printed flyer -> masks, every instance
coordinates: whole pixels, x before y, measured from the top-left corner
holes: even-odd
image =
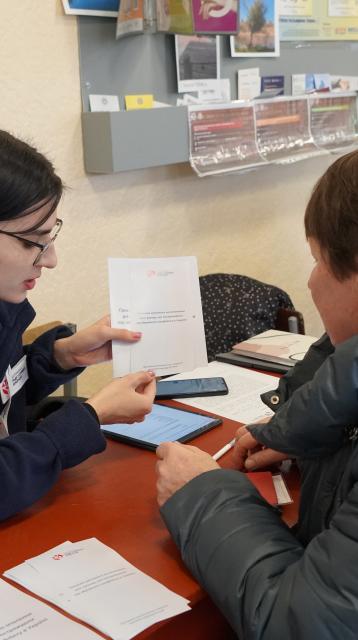
[[[304,2],[304,0],[281,0],[280,7],[280,37],[281,41],[332,40],[340,41],[347,40],[358,40],[358,4],[356,0],[315,0],[311,2]],[[297,13],[297,6],[301,8]]]
[[[280,0],[280,15],[299,16],[312,16],[312,0]]]

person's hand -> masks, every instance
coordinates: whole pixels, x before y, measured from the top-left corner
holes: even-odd
[[[140,338],[142,333],[121,329],[115,329],[110,327],[110,316],[108,315],[87,328],[77,332],[71,336],[56,340],[54,344],[54,357],[59,366],[64,370],[68,370],[77,367],[86,366],[103,362],[112,359],[112,340],[116,340],[130,342],[137,342]]]
[[[236,442],[233,453],[233,456],[235,464],[239,470],[253,470],[273,465],[281,462],[289,457],[287,455],[269,448],[263,447],[252,435],[245,427],[240,427],[237,431],[235,436]],[[262,423],[268,422],[270,418],[266,418],[259,421]]]
[[[96,412],[101,424],[128,423],[141,422],[151,410],[155,395],[156,388],[155,375],[151,372],[143,371],[141,372],[129,374],[122,378],[116,378],[101,390],[96,393],[86,401]]]
[[[159,445],[156,452],[158,458],[157,467],[157,498],[159,506],[162,506],[171,496],[188,482],[197,476],[209,470],[220,469],[220,466],[213,459],[210,455],[195,447],[181,444],[177,442],[166,442]]]

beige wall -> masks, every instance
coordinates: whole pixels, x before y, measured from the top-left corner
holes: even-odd
[[[198,179],[187,165],[162,168],[104,176],[85,175],[83,167],[80,116],[81,110],[76,17],[63,15],[61,0],[23,0],[15,2],[0,0],[1,39],[0,44],[1,74],[0,126],[34,143],[51,158],[68,187],[60,212],[65,224],[57,245],[59,264],[55,271],[45,273],[30,299],[38,311],[37,322],[45,322],[54,319],[72,320],[82,327],[108,311],[106,259],[108,255],[135,257],[177,255],[197,255],[201,274],[217,271],[243,273],[285,288],[305,317],[307,334],[320,335],[322,327],[305,286],[312,262],[305,243],[302,220],[304,207],[313,184],[333,158],[321,158],[283,167],[273,167],[241,175]],[[86,395],[98,385],[98,370],[85,373],[79,390]],[[110,367],[101,367],[100,381],[111,377]]]

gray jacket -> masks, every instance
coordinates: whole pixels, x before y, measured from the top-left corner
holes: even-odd
[[[215,470],[200,475],[177,492],[162,508],[162,515],[180,550],[184,561],[197,580],[207,591],[242,640],[356,640],[358,636],[358,451],[355,426],[358,422],[358,337],[354,337],[336,348],[318,369],[312,380],[299,387],[266,425],[251,425],[249,429],[261,443],[297,457],[302,473],[301,505],[298,525],[292,531],[282,522],[278,512],[264,501],[243,473],[230,470]]]

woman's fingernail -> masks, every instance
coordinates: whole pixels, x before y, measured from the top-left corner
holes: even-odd
[[[132,336],[134,339],[138,339],[141,338],[142,334],[141,332],[134,332],[133,331]]]
[[[155,376],[155,372],[151,370],[148,370],[148,372],[153,378]]]
[[[245,462],[245,468],[248,469],[254,469],[255,467],[255,462],[252,460],[251,459],[247,459]]]

